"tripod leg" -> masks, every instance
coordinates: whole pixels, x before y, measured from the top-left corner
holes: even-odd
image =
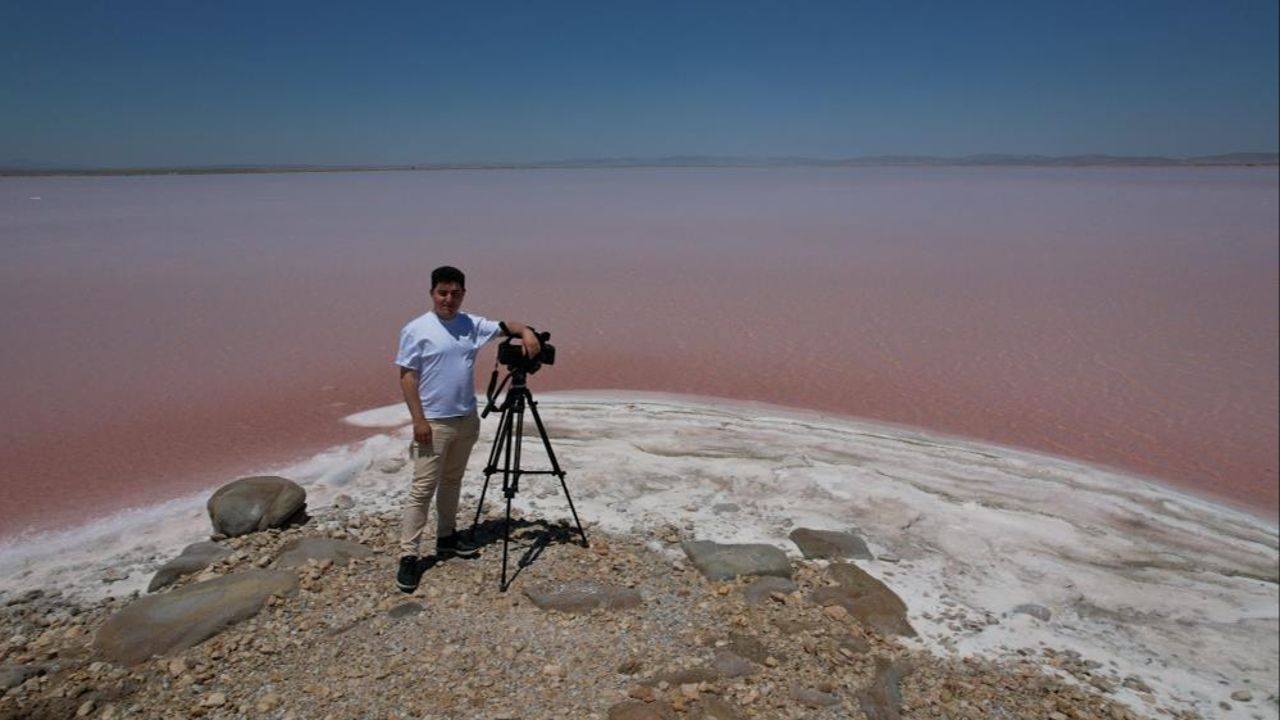
[[[510,419],[505,404],[500,415],[499,423],[484,471],[484,481],[481,494],[479,498],[470,537],[474,540],[479,521],[491,476],[496,472],[497,463],[504,438],[508,436],[505,429]]]
[[[577,529],[582,539],[583,547],[588,547],[589,543],[581,524],[565,481],[565,473],[560,467],[556,458],[543,423],[537,410],[537,405],[530,394],[528,404],[554,472],[559,479]]]
[[[511,502],[518,489],[519,471],[519,430],[523,407],[518,399],[513,402],[509,393],[507,405],[504,409],[504,417],[506,421],[504,425],[503,460],[503,493],[506,499],[506,510],[503,539],[503,554],[500,587],[501,592],[506,592],[508,584],[507,575],[511,519]],[[514,437],[512,433],[513,420],[517,429]],[[513,464],[513,445],[515,455]]]

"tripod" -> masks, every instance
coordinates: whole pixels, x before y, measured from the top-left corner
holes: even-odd
[[[507,378],[512,382],[500,408],[500,420],[486,466],[483,472],[485,477],[471,532],[474,537],[491,477],[496,472],[501,471],[503,495],[506,499],[506,511],[503,532],[503,557],[500,590],[505,592],[509,585],[507,573],[512,500],[519,490],[520,478],[525,475],[553,475],[558,477],[584,547],[588,545],[587,538],[579,520],[565,481],[565,473],[559,466],[532,394],[526,385],[527,373],[524,369],[512,369]],[[526,405],[531,412],[541,439],[551,464],[552,470],[522,470],[521,465],[521,454],[524,429],[524,414]],[[491,392],[489,406],[485,408],[484,415],[493,409]]]

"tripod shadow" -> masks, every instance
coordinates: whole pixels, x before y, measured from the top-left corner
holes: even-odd
[[[524,569],[534,563],[548,546],[565,544],[584,545],[581,537],[576,529],[564,522],[550,523],[542,519],[532,520],[522,519],[511,519],[509,530],[510,551],[514,554],[520,553],[515,572],[507,579],[506,586],[510,586]],[[470,540],[479,546],[501,545],[503,539],[504,519],[487,519],[472,528]]]

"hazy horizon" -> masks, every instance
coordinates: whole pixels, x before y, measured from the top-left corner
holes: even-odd
[[[659,167],[684,165],[714,167],[789,166],[952,166],[1027,166],[1064,167],[1113,165],[1117,167],[1235,165],[1274,165],[1280,162],[1280,152],[1233,151],[1206,155],[1184,156],[1120,155],[1097,153],[1066,155],[987,153],[959,156],[917,155],[884,155],[841,157],[742,155],[737,156],[704,154],[643,157],[585,157],[526,161],[461,161],[448,163],[416,162],[347,165],[316,163],[277,164],[244,162],[201,165],[117,165],[111,166],[61,165],[23,158],[12,160],[0,159],[0,172],[95,172],[160,170],[247,170],[332,169],[336,170],[387,169],[515,169],[526,168]]]
[[[1280,116],[1276,2],[1020,2],[891,4],[727,2],[628,5],[579,2],[351,5],[331,1],[252,3],[142,2],[119,6],[83,2],[7,3],[0,10],[0,163],[24,160],[66,167],[181,167],[223,165],[374,165],[553,162],[557,158],[712,156],[849,157],[895,155],[958,157],[985,153],[1191,157],[1232,152],[1275,152]]]

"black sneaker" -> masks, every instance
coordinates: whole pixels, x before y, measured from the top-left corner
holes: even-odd
[[[446,559],[452,557],[467,559],[478,557],[480,553],[479,547],[463,539],[457,532],[449,536],[437,539],[436,550],[436,556],[441,559]]]
[[[402,592],[411,593],[418,587],[422,573],[419,569],[418,564],[418,557],[411,555],[407,555],[400,558],[396,581],[397,586]]]

